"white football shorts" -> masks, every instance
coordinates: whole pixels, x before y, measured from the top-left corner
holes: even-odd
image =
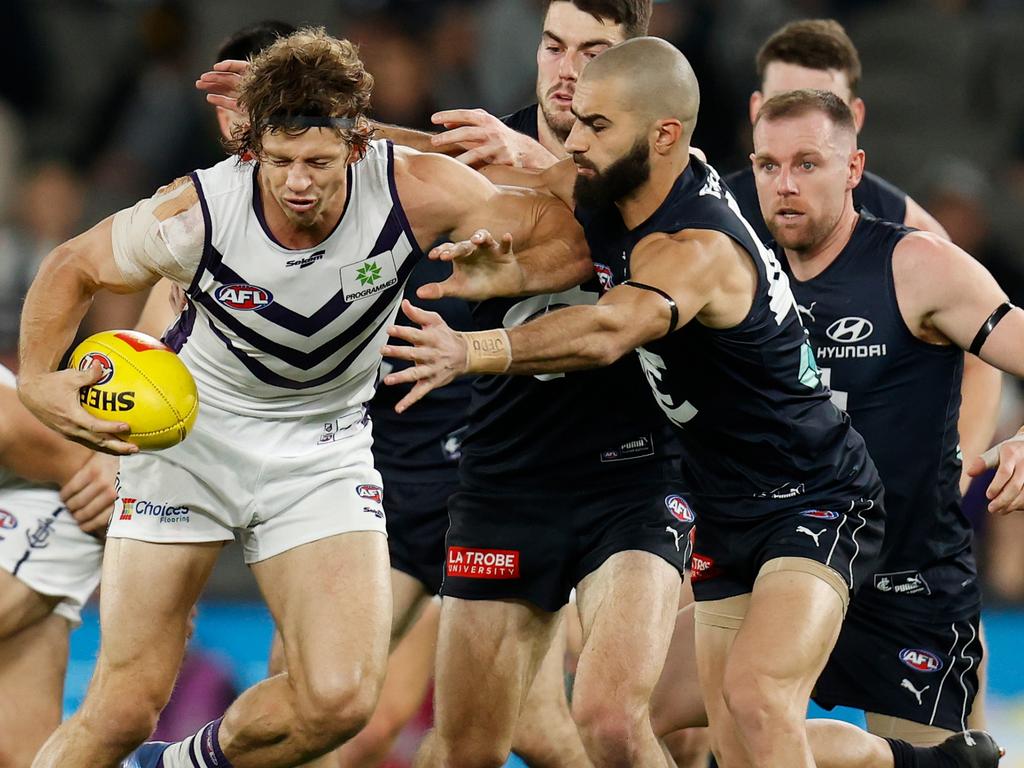
[[[40,594],[63,598],[54,609],[55,613],[69,620],[74,627],[80,623],[80,611],[99,584],[103,550],[102,542],[82,531],[61,501],[56,491],[36,488],[10,489],[0,489],[0,567]]]
[[[182,443],[162,451],[122,457],[118,479],[118,497],[107,536],[159,543],[190,543],[232,540],[237,533],[246,563],[260,562],[292,548],[335,535],[358,531],[385,531],[381,478],[373,466],[371,426],[361,409],[326,422],[324,418],[273,419],[237,415],[202,404],[193,430]]]

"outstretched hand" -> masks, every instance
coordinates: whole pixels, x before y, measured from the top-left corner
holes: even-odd
[[[431,143],[436,150],[450,154],[458,153],[455,159],[471,167],[486,165],[504,165],[522,168],[543,169],[555,163],[558,159],[536,141],[512,129],[496,117],[481,109],[453,109],[435,113],[430,120],[436,125],[443,125],[447,130],[431,137]]]
[[[522,288],[524,281],[522,270],[513,252],[513,239],[511,233],[505,233],[499,242],[486,228],[475,232],[469,239],[455,243],[447,242],[433,248],[427,256],[432,259],[451,262],[453,269],[451,277],[442,282],[425,284],[417,290],[417,296],[422,299],[433,300],[450,296],[475,301],[501,296],[516,295]]]
[[[994,446],[981,455],[970,460],[965,469],[969,476],[976,477],[993,468],[997,470],[986,491],[986,497],[990,500],[988,511],[992,513],[1005,514],[1015,511],[1024,510],[1024,434],[1020,433]]]
[[[117,437],[127,434],[131,428],[127,423],[96,418],[82,408],[79,398],[79,389],[98,383],[105,373],[97,361],[86,370],[69,369],[44,373],[34,376],[23,376],[18,383],[19,396],[26,407],[44,424],[69,438],[94,450],[120,455],[138,453],[138,447]]]
[[[394,325],[388,328],[389,336],[407,341],[412,346],[396,345],[387,345],[382,348],[382,356],[412,363],[409,367],[387,374],[383,380],[385,385],[409,383],[414,384],[411,390],[395,407],[396,412],[402,413],[432,390],[448,384],[467,370],[467,344],[462,335],[451,329],[439,314],[421,309],[403,299],[402,310],[406,316],[421,327]]]
[[[213,70],[204,73],[194,82],[197,89],[206,92],[206,99],[209,103],[242,114],[237,101],[240,81],[247,72],[250,66],[249,61],[237,60],[227,60],[215,63]]]

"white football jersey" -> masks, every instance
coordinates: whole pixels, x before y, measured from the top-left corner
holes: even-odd
[[[179,353],[197,381],[201,402],[229,412],[273,418],[332,416],[361,407],[373,394],[387,328],[397,313],[406,279],[421,254],[396,193],[393,171],[393,148],[389,141],[372,141],[364,158],[348,167],[348,200],[337,227],[319,246],[294,251],[279,244],[268,230],[257,188],[256,165],[229,158],[211,168],[191,174],[200,197],[206,233],[202,259],[188,291],[189,305],[164,339]]]

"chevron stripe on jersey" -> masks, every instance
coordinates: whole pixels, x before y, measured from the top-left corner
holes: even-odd
[[[166,337],[192,371],[203,402],[228,411],[277,417],[327,415],[361,406],[372,395],[387,327],[397,312],[404,284],[421,253],[395,191],[391,142],[373,141],[363,159],[348,168],[348,200],[337,226],[325,241],[310,249],[291,250],[278,243],[266,225],[257,184],[257,165],[229,159],[192,175],[200,198],[207,233],[202,262],[188,291],[190,305]]]

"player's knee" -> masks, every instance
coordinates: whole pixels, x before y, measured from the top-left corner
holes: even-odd
[[[649,716],[646,707],[638,705],[630,705],[607,696],[585,695],[574,698],[572,713],[582,739],[589,754],[601,754],[612,764],[632,765],[632,750],[641,743],[638,734],[647,722]]]
[[[468,738],[443,743],[442,751],[445,756],[443,764],[448,768],[501,768],[508,759],[510,752],[508,747],[504,748],[494,743],[493,739],[475,738]]]
[[[770,731],[778,731],[802,722],[804,718],[803,710],[797,706],[793,696],[794,687],[775,677],[747,668],[743,665],[727,666],[722,692],[726,705],[738,728],[746,735]]]
[[[318,746],[331,746],[339,744],[355,735],[368,723],[375,707],[380,689],[380,681],[367,675],[354,673],[333,675],[320,673],[299,696],[299,717],[310,740]]]
[[[145,741],[155,730],[160,712],[166,702],[156,697],[141,696],[137,698],[124,697],[115,699],[111,698],[104,702],[94,702],[83,706],[81,713],[86,728],[100,740],[111,747],[126,753],[134,749]]]

